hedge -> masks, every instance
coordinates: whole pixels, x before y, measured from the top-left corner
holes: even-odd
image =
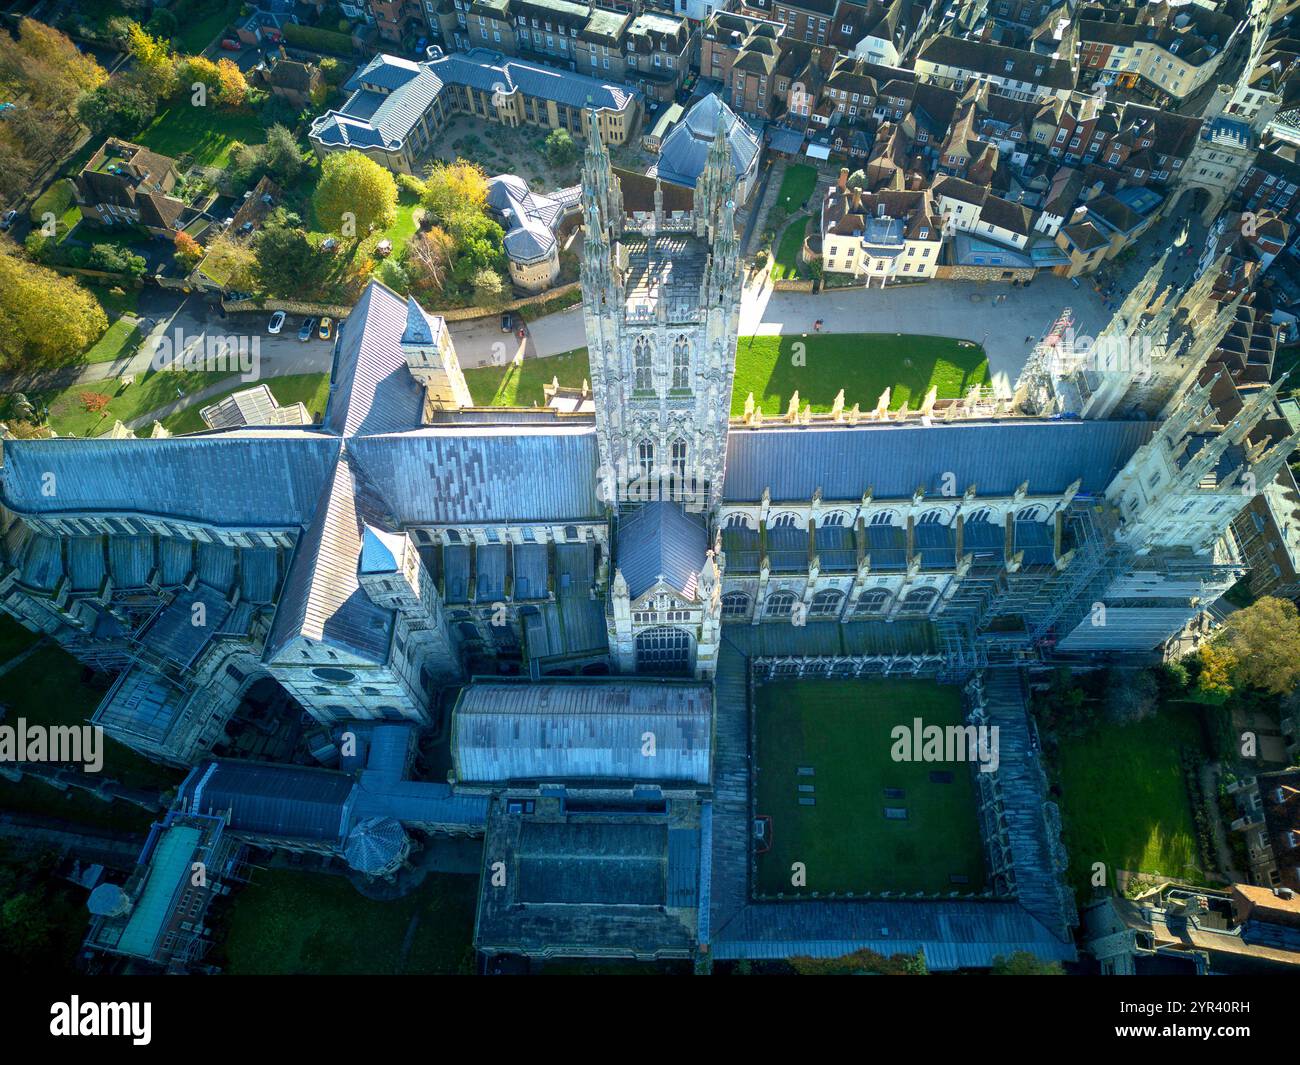
[[[356,51],[350,35],[318,28],[289,23],[282,27],[284,38],[290,44],[309,49],[341,56],[350,56]]]

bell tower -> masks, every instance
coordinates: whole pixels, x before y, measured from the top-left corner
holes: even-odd
[[[581,267],[585,317],[601,462],[602,494],[608,503],[619,508],[653,500],[671,500],[697,511],[712,511],[721,497],[741,297],[740,243],[735,229],[734,168],[721,118],[694,193],[691,212],[664,213],[661,189],[645,209],[627,213],[621,186],[593,120],[585,153],[582,179],[586,231]]]

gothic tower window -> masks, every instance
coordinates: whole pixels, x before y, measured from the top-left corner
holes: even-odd
[[[634,352],[634,389],[639,390],[653,390],[652,367],[652,359],[649,341],[644,337],[638,337],[635,343]]]
[[[685,335],[680,335],[673,346],[672,365],[672,389],[689,389],[689,343]]]
[[[650,440],[644,439],[639,443],[638,454],[639,465],[642,477],[649,479],[652,475],[654,468],[654,445]]]
[[[672,468],[675,475],[680,478],[684,479],[686,474],[687,456],[687,443],[679,438],[672,443]]]

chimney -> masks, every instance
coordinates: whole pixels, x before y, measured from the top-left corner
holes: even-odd
[[[849,171],[847,167],[841,167],[837,183],[837,188],[842,192],[844,191],[847,185],[847,180],[849,175]]]
[[[856,186],[853,190],[853,207],[855,211],[861,211],[862,207],[862,189]]]

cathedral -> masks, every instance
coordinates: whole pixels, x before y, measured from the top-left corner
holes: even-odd
[[[4,440],[0,480],[0,608],[114,679],[93,722],[145,755],[184,767],[223,749],[250,687],[271,679],[324,728],[351,720],[428,724],[438,691],[474,676],[646,675],[711,681],[724,644],[747,656],[757,676],[924,674],[961,682],[990,663],[1026,663],[1049,653],[1155,650],[1245,572],[1229,523],[1278,472],[1297,441],[1273,414],[1274,389],[1256,389],[1225,413],[1207,359],[1237,307],[1209,303],[1205,284],[1186,293],[1135,293],[1112,328],[1156,340],[1150,366],[1032,364],[1007,405],[929,395],[917,410],[845,406],[817,415],[793,398],[787,411],[730,415],[743,274],[727,138],[716,135],[693,193],[618,176],[594,124],[584,153],[582,281],[594,410],[474,407],[444,319],[372,281],[336,338],[328,406],[319,425],[245,425],[180,436]]]

